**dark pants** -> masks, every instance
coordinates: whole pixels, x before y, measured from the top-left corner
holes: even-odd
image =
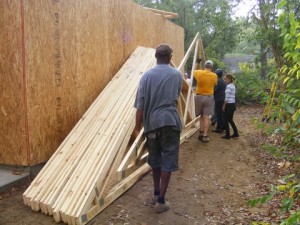
[[[233,120],[234,111],[236,110],[236,106],[235,103],[227,103],[225,107],[225,111],[223,115],[224,129],[225,127],[226,132],[226,136],[230,136],[230,132],[229,125],[230,124],[233,130],[234,134],[234,135],[238,135],[238,131],[236,126]]]
[[[172,172],[178,170],[179,144],[180,146],[180,131],[175,127],[170,126],[166,126],[150,132],[146,134],[147,140],[146,144],[148,149],[148,163],[152,169],[161,168],[161,171],[168,172]]]
[[[223,102],[215,102],[215,113],[217,124],[216,129],[218,130],[222,130],[223,128],[223,110],[222,112],[223,103],[225,102],[221,101]]]

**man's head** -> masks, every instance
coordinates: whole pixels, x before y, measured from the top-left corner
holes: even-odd
[[[218,77],[222,77],[223,75],[223,71],[220,69],[218,69],[214,72],[216,73]]]
[[[212,69],[213,67],[213,62],[211,60],[207,60],[204,65],[204,67],[208,69]]]
[[[161,44],[156,48],[155,57],[156,57],[159,64],[160,64],[164,63],[169,64],[172,57],[173,50],[166,44]]]

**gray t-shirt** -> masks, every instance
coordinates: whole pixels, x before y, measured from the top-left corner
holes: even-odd
[[[141,78],[135,101],[134,107],[138,109],[144,109],[143,118],[144,132],[146,133],[165,126],[175,126],[179,130],[181,130],[181,121],[177,109],[177,102],[181,91],[182,85],[182,78],[180,72],[176,69],[167,64],[159,64],[154,67],[145,73]]]

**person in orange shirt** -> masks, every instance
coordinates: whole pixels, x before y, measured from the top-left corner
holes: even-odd
[[[214,104],[215,106],[214,97],[214,87],[216,86],[218,77],[213,71],[212,73],[213,63],[211,60],[207,60],[204,65],[205,69],[203,70],[194,70],[194,77],[197,81],[195,101],[195,106],[196,116],[200,116],[200,126],[198,139],[203,142],[209,142],[208,130],[210,123],[210,116],[214,114]],[[202,59],[197,59],[197,63],[198,65]],[[197,64],[196,67],[197,69]]]

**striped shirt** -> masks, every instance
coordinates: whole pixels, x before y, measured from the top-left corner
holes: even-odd
[[[225,95],[225,102],[230,103],[235,103],[235,97],[236,91],[235,87],[233,83],[231,83],[226,86]]]

